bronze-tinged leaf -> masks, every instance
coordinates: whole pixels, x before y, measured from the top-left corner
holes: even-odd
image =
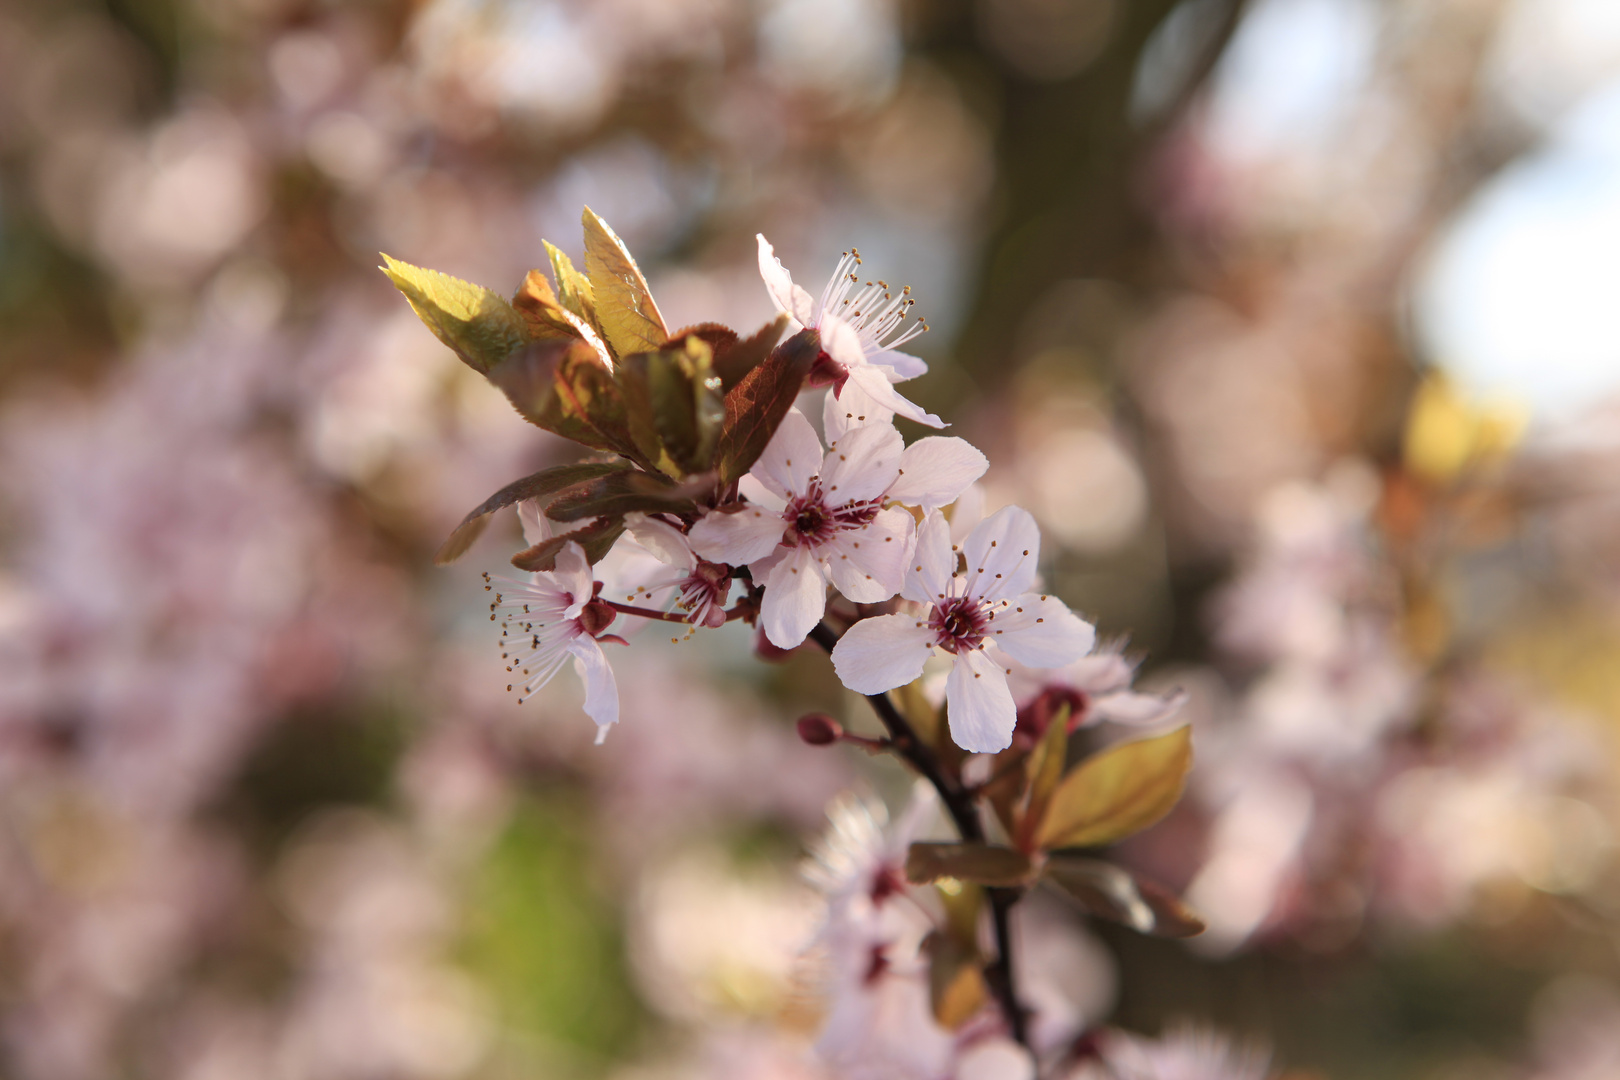
[[[526,499],[541,498],[569,487],[629,469],[629,463],[624,461],[568,464],[544,469],[505,486],[466,516],[436,553],[434,560],[437,565],[445,565],[460,557],[480,535],[494,512]]]
[[[552,537],[511,557],[511,563],[519,569],[529,571],[554,571],[556,555],[571,541],[580,543],[589,562],[593,565],[604,557],[625,529],[623,518],[603,518],[574,532]]]
[[[594,349],[602,363],[611,370],[613,366],[613,358],[596,329],[590,322],[560,304],[543,274],[537,270],[530,270],[514,296],[513,307],[526,321],[531,340],[544,340],[553,338],[574,339],[583,341]]]
[[[1045,869],[1045,878],[1090,914],[1123,924],[1143,934],[1172,938],[1194,937],[1206,928],[1203,920],[1176,896],[1164,887],[1108,862],[1065,853],[1050,856]]]
[[[683,483],[676,483],[657,473],[631,470],[602,476],[558,493],[546,512],[552,520],[563,522],[598,516],[620,516],[632,512],[687,514],[696,510],[697,499],[713,492],[714,475],[699,476]]]
[[[743,377],[724,399],[725,415],[716,460],[722,486],[728,486],[748,472],[780,425],[821,350],[819,338],[814,330],[804,330],[779,345],[766,360]]]
[[[736,331],[720,323],[714,322],[706,322],[689,326],[673,332],[660,348],[667,349],[682,345],[688,337],[696,337],[708,344],[716,358],[737,343],[739,336]]]
[[[988,998],[988,990],[983,977],[982,965],[976,949],[954,937],[934,931],[924,939],[922,947],[929,960],[929,987],[932,1012],[939,1025],[949,1031],[958,1030],[980,1012]]]
[[[1016,834],[1021,848],[1031,848],[1035,830],[1045,818],[1047,808],[1061,781],[1066,763],[1067,749],[1067,725],[1070,713],[1069,705],[1065,702],[1050,719],[1045,734],[1026,760],[1024,773],[1027,778],[1027,801],[1019,817],[1019,827]]]
[[[596,319],[593,292],[589,279],[575,268],[568,256],[549,242],[543,241],[556,283],[556,296],[561,305],[600,333],[600,328]]]
[[[784,312],[749,337],[740,339],[732,331],[732,341],[724,346],[705,337],[714,349],[714,370],[721,377],[723,392],[728,393],[768,357],[779,342],[790,320]]]
[[[660,470],[675,479],[711,470],[724,413],[719,377],[713,374],[711,347],[700,337],[690,336],[671,348],[626,356],[620,361],[617,376],[630,418],[630,427],[643,453],[657,461]]]
[[[1081,763],[1060,781],[1035,837],[1040,849],[1102,846],[1149,827],[1166,815],[1179,799],[1192,758],[1190,728],[1184,726],[1166,735],[1115,745]]]
[[[1036,868],[1030,857],[1013,849],[972,842],[916,842],[908,850],[905,870],[908,880],[916,884],[926,884],[946,878],[995,887],[1015,887],[1026,883],[1034,877]]]
[[[594,449],[624,454],[646,466],[631,435],[625,406],[613,376],[594,349],[583,341],[556,339],[531,343],[491,369],[486,375],[507,397],[526,421]]]
[[[383,254],[385,265],[380,267],[405,297],[427,327],[473,369],[485,374],[529,341],[529,332],[526,320],[502,297],[490,290],[440,272],[416,267]]]
[[[583,337],[576,328],[577,317],[566,311],[558,302],[549,282],[539,270],[530,270],[513,297],[512,306],[527,322],[531,341],[554,337]]]
[[[582,214],[585,236],[585,269],[592,288],[596,319],[608,344],[618,357],[657,350],[670,336],[642,274],[624,244],[604,221],[586,206]]]

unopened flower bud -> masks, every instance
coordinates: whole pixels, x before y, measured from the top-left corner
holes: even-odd
[[[837,742],[844,734],[841,724],[830,716],[820,713],[810,713],[797,720],[797,729],[799,736],[806,744],[814,746],[825,746]]]
[[[784,661],[794,650],[780,648],[770,641],[764,632],[763,627],[758,627],[754,637],[754,647],[756,654],[761,660],[774,663]]]

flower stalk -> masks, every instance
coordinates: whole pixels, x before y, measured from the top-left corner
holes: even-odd
[[[920,738],[886,692],[864,695],[889,734],[892,749],[934,787],[964,843],[984,843],[986,836],[974,795],[943,768],[935,751]],[[1017,999],[1009,911],[1022,895],[1020,889],[987,887],[997,956],[984,967],[984,979],[1005,1017],[1012,1039],[1029,1049],[1026,1017]],[[810,631],[809,638],[831,655],[841,636],[823,620]]]

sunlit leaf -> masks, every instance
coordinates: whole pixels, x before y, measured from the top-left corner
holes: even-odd
[[[611,462],[566,464],[542,470],[505,486],[466,516],[436,553],[434,561],[440,565],[448,564],[461,556],[482,533],[492,513],[529,498],[542,498],[569,487],[629,469],[629,463],[624,461]]]
[[[928,935],[922,944],[929,961],[930,1004],[935,1019],[946,1031],[955,1031],[979,1013],[988,998],[988,990],[984,980],[981,962],[976,949],[953,935],[942,934],[936,931]]]
[[[430,330],[472,368],[484,374],[529,341],[529,333],[526,321],[504,298],[490,290],[440,272],[416,267],[383,254],[385,265],[381,267]]]
[[[1025,883],[1033,876],[1035,867],[1030,857],[1013,849],[972,842],[918,842],[911,845],[907,854],[906,873],[908,880],[919,885],[947,878],[984,885],[1012,887]]]
[[[1124,924],[1141,933],[1173,938],[1193,937],[1206,929],[1203,920],[1177,897],[1163,887],[1107,862],[1066,853],[1057,853],[1050,857],[1045,868],[1045,877],[1090,914]]]
[[[1060,781],[1036,836],[1037,845],[1043,849],[1106,845],[1143,829],[1160,820],[1179,799],[1192,758],[1190,728],[1185,726],[1165,735],[1116,745],[1084,761]]]
[[[585,267],[594,298],[596,319],[609,345],[618,357],[659,349],[669,338],[668,330],[650,294],[645,279],[624,244],[604,221],[586,206],[582,215],[585,234]]]
[[[815,330],[805,330],[779,345],[765,361],[754,368],[724,397],[725,416],[716,458],[721,485],[729,485],[748,472],[776,431],[798,394],[807,375],[820,352],[820,342]]]
[[[559,339],[536,342],[517,352],[488,372],[488,379],[503,391],[520,414],[531,423],[594,449],[622,453],[644,463],[631,436],[625,406],[613,376],[594,349],[583,342]]]
[[[556,297],[563,307],[599,330],[595,313],[595,304],[590,280],[576,269],[567,255],[550,243],[543,241],[551,266],[556,287]]]
[[[606,517],[573,532],[552,537],[511,557],[511,564],[520,569],[530,571],[550,571],[555,569],[555,557],[570,540],[581,545],[589,562],[596,563],[607,554],[624,530],[623,518],[617,517]]]

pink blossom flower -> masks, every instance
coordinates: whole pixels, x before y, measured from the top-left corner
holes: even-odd
[[[915,528],[913,517],[902,509],[883,507],[885,495],[900,477],[903,448],[901,436],[888,424],[857,428],[826,453],[807,418],[791,410],[751,472],[785,506],[779,510],[748,502],[733,512],[710,513],[689,532],[693,551],[704,559],[736,565],[750,564],[755,581],[766,585],[760,620],[769,641],[782,649],[798,646],[824,614],[828,579],[851,601],[876,604],[893,596],[900,589]]]
[[[926,607],[926,615],[901,613],[862,620],[846,631],[831,656],[843,685],[862,694],[880,693],[916,680],[936,646],[954,657],[946,688],[952,738],[965,749],[989,754],[1009,746],[1016,721],[1016,706],[1008,685],[1006,655],[1030,667],[1059,667],[1082,657],[1095,642],[1095,630],[1054,597],[1027,591],[1034,584],[1039,545],[1038,529],[1027,511],[1010,505],[979,524],[960,547],[968,563],[965,574],[954,574],[958,551],[951,546],[948,523],[936,510],[922,525],[901,595]]]
[[[674,569],[669,573],[650,577],[625,595],[627,602],[637,602],[643,598],[656,599],[658,593],[675,590],[677,606],[689,613],[688,621],[695,626],[719,627],[726,622],[725,606],[729,598],[732,582],[730,565],[705,560],[694,551],[688,535],[663,520],[640,513],[626,514],[625,522],[631,538],[663,564]]]
[[[861,282],[859,251],[845,252],[818,301],[795,283],[763,235],[758,235],[760,272],[777,309],[790,315],[799,325],[819,331],[823,351],[813,374],[833,382],[835,395],[843,398],[847,384],[853,384],[866,397],[888,411],[933,427],[945,427],[944,422],[898,394],[891,384],[924,374],[927,366],[920,359],[898,351],[899,347],[927,330],[926,322],[920,315],[906,328],[907,313],[914,302],[908,285],[896,295],[883,280]]]
[[[491,606],[491,620],[501,617],[502,658],[508,660],[508,670],[522,676],[524,689],[520,702],[548,683],[570,656],[586,690],[584,710],[598,725],[597,743],[604,740],[609,726],[618,721],[619,703],[615,678],[598,640],[623,641],[605,633],[618,613],[596,597],[591,568],[580,545],[570,540],[557,555],[555,571],[534,573],[530,582],[485,577],[491,590],[500,587]]]

